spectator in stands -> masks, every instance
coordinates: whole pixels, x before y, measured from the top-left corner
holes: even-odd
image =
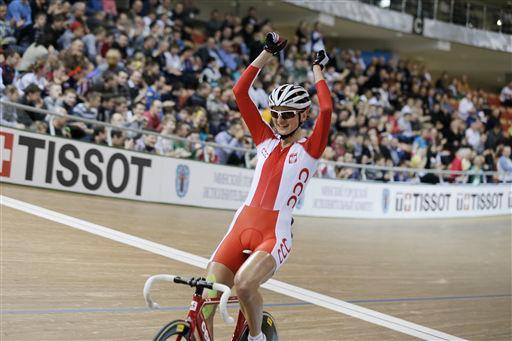
[[[320,24],[319,22],[315,22],[311,33],[311,52],[317,52],[325,49],[325,44],[323,35],[320,29]]]
[[[105,58],[105,62],[99,65],[94,71],[93,82],[97,84],[101,81],[103,75],[107,73],[115,75],[122,71],[125,71],[125,67],[121,61],[121,53],[116,49],[109,49],[106,54]]]
[[[176,131],[176,123],[174,117],[170,116],[166,116],[163,121],[162,124],[163,127],[161,133],[163,135],[158,137],[155,147],[158,155],[166,155],[171,156],[175,148],[174,144],[174,140],[168,137],[175,135]]]
[[[49,86],[48,92],[48,96],[45,97],[43,101],[44,101],[44,106],[47,110],[51,111],[55,110],[56,107],[62,107],[63,105],[63,101],[61,97],[62,95],[62,89],[61,85],[57,84],[54,83]]]
[[[497,124],[493,126],[492,130],[488,132],[487,137],[485,143],[485,149],[493,149],[497,146],[501,145],[505,143],[505,138],[502,130],[501,125]]]
[[[327,163],[323,161],[321,161],[318,166],[317,172],[317,176],[324,178],[328,178],[332,179],[336,178],[336,170],[334,165],[330,163]],[[330,161],[334,161],[336,155],[335,152],[332,147],[328,146],[327,146],[323,153],[322,158],[324,160]]]
[[[503,182],[512,183],[512,166],[511,151],[511,147],[509,146],[504,146],[501,152],[501,156],[499,157],[497,165],[497,169],[499,173],[499,180]]]
[[[67,111],[68,115],[73,115],[73,110],[75,106],[77,101],[77,97],[76,90],[72,88],[69,88],[64,91],[63,101],[62,104],[63,104],[63,108]]]
[[[512,107],[512,81],[511,81],[501,90],[499,98],[500,98],[500,102],[504,105],[510,107]]]
[[[463,120],[465,122],[471,117],[469,116],[473,116],[476,114],[476,110],[473,101],[473,97],[471,92],[468,92],[464,98],[459,102],[458,112],[459,114],[459,118]]]
[[[0,4],[0,45],[5,45],[12,44],[16,42],[15,31],[11,21],[6,20],[7,8],[6,4],[2,1]]]
[[[44,103],[41,97],[41,89],[35,84],[29,84],[25,89],[23,97],[20,100],[20,104],[33,107],[40,109],[43,109]],[[19,123],[23,124],[27,128],[31,127],[34,121],[39,121],[44,120],[46,115],[32,111],[26,110],[25,113],[18,116]]]
[[[465,137],[467,142],[473,149],[474,150],[480,153],[483,151],[484,145],[482,140],[481,131],[482,125],[480,121],[476,120],[471,123],[471,124],[469,128],[465,131]]]
[[[93,137],[93,142],[100,145],[107,145],[107,135],[105,127],[101,126],[98,126],[94,128]]]
[[[27,87],[32,84],[38,86],[41,91],[45,90],[46,86],[47,86],[48,82],[46,78],[45,61],[43,60],[39,60],[29,67],[29,72],[24,74],[18,81],[16,85],[18,89],[23,93]]]
[[[126,126],[133,129],[146,129],[149,120],[144,114],[145,110],[145,103],[139,102],[135,104],[132,113],[132,117],[128,118]],[[129,138],[136,138],[138,134],[134,132],[127,132]]]
[[[217,147],[215,152],[218,157],[220,164],[239,165],[244,162],[243,157],[243,152],[234,150],[226,147],[232,147],[243,148],[244,132],[242,124],[239,120],[234,120],[229,123],[229,128],[227,131],[223,131],[219,133],[215,136],[215,142],[221,146],[227,146],[225,147]]]
[[[135,142],[135,150],[155,154],[156,152],[155,146],[157,141],[157,137],[155,135],[151,134],[145,134]]]
[[[207,104],[207,98],[211,91],[211,87],[210,86],[207,82],[202,82],[199,86],[197,90],[189,97],[186,104],[191,107],[199,106],[205,108],[206,108]]]
[[[7,10],[6,21],[14,21],[14,26],[16,30],[22,30],[28,28],[32,25],[32,11],[28,0],[14,0],[9,3]]]
[[[218,83],[222,76],[219,67],[218,63],[216,59],[210,56],[208,56],[207,64],[206,66],[201,73],[199,77],[199,81],[207,83],[214,87],[218,85]]]
[[[67,113],[65,109],[61,107],[55,107],[54,112],[58,114],[63,116],[55,116],[53,120],[50,121],[50,125],[48,127],[48,132],[53,136],[59,136],[61,137],[72,138],[70,126],[69,128],[68,123]]]
[[[12,106],[3,105],[0,109],[0,123],[5,126],[22,129],[26,126],[20,122],[27,121],[31,118],[23,116],[28,116],[25,112],[19,109]],[[1,97],[3,101],[7,101],[15,103],[18,102],[19,96],[18,91],[14,85],[9,85],[5,90],[5,95]]]
[[[73,109],[73,115],[92,120],[96,120],[98,113],[98,108],[101,102],[101,95],[97,92],[89,92],[86,97],[85,101],[76,105]]]
[[[133,149],[133,139],[128,139],[127,141],[125,134],[120,130],[112,130],[111,135],[112,146],[115,147],[120,148]],[[129,141],[129,144],[124,142]]]
[[[483,167],[483,166],[485,162],[485,158],[481,155],[479,155],[474,158],[472,168],[471,166],[470,170],[473,174],[470,175],[467,182],[475,185],[478,185],[484,182]]]
[[[161,131],[162,130],[161,121],[162,110],[163,106],[161,101],[159,100],[154,100],[151,105],[150,109],[143,114],[147,119],[147,129],[152,129],[157,131]]]

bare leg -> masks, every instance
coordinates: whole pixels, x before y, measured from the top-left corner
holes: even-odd
[[[224,265],[220,263],[211,261],[208,265],[207,270],[207,277],[214,277],[215,282],[224,284],[231,288],[233,287],[234,279],[234,275],[232,271]],[[215,312],[214,308],[209,315],[210,316],[205,316],[206,323],[211,335],[213,340],[213,320]],[[206,290],[204,296],[208,295],[209,290]],[[217,297],[221,295],[217,293]]]
[[[236,291],[246,319],[248,323],[251,336],[256,336],[261,333],[261,329],[263,310],[263,300],[258,290],[261,284],[271,278],[276,267],[274,258],[268,253],[264,251],[257,251],[249,257],[236,274],[234,280]]]

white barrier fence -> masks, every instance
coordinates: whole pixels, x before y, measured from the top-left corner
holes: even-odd
[[[237,209],[246,197],[249,189],[253,171],[248,169],[209,164],[201,162],[152,155],[38,134],[2,127],[0,134],[0,153],[1,159],[0,178],[2,182],[136,200],[226,209]],[[468,217],[512,214],[512,184],[480,185],[425,185],[354,182],[313,178],[308,186],[303,201],[298,203],[294,214],[312,216],[367,218],[407,218]]]

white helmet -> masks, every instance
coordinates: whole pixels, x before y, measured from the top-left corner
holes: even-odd
[[[295,109],[305,109],[309,107],[311,103],[308,92],[301,86],[292,84],[284,84],[274,89],[269,96],[269,106],[286,106],[291,107]]]

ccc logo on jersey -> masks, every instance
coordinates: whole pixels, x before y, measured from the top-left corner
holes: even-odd
[[[306,183],[309,178],[309,171],[307,168],[303,168],[300,172],[298,181],[295,184],[293,188],[292,195],[288,198],[287,202],[287,206],[291,206],[293,209],[297,203],[299,197],[303,191]]]

